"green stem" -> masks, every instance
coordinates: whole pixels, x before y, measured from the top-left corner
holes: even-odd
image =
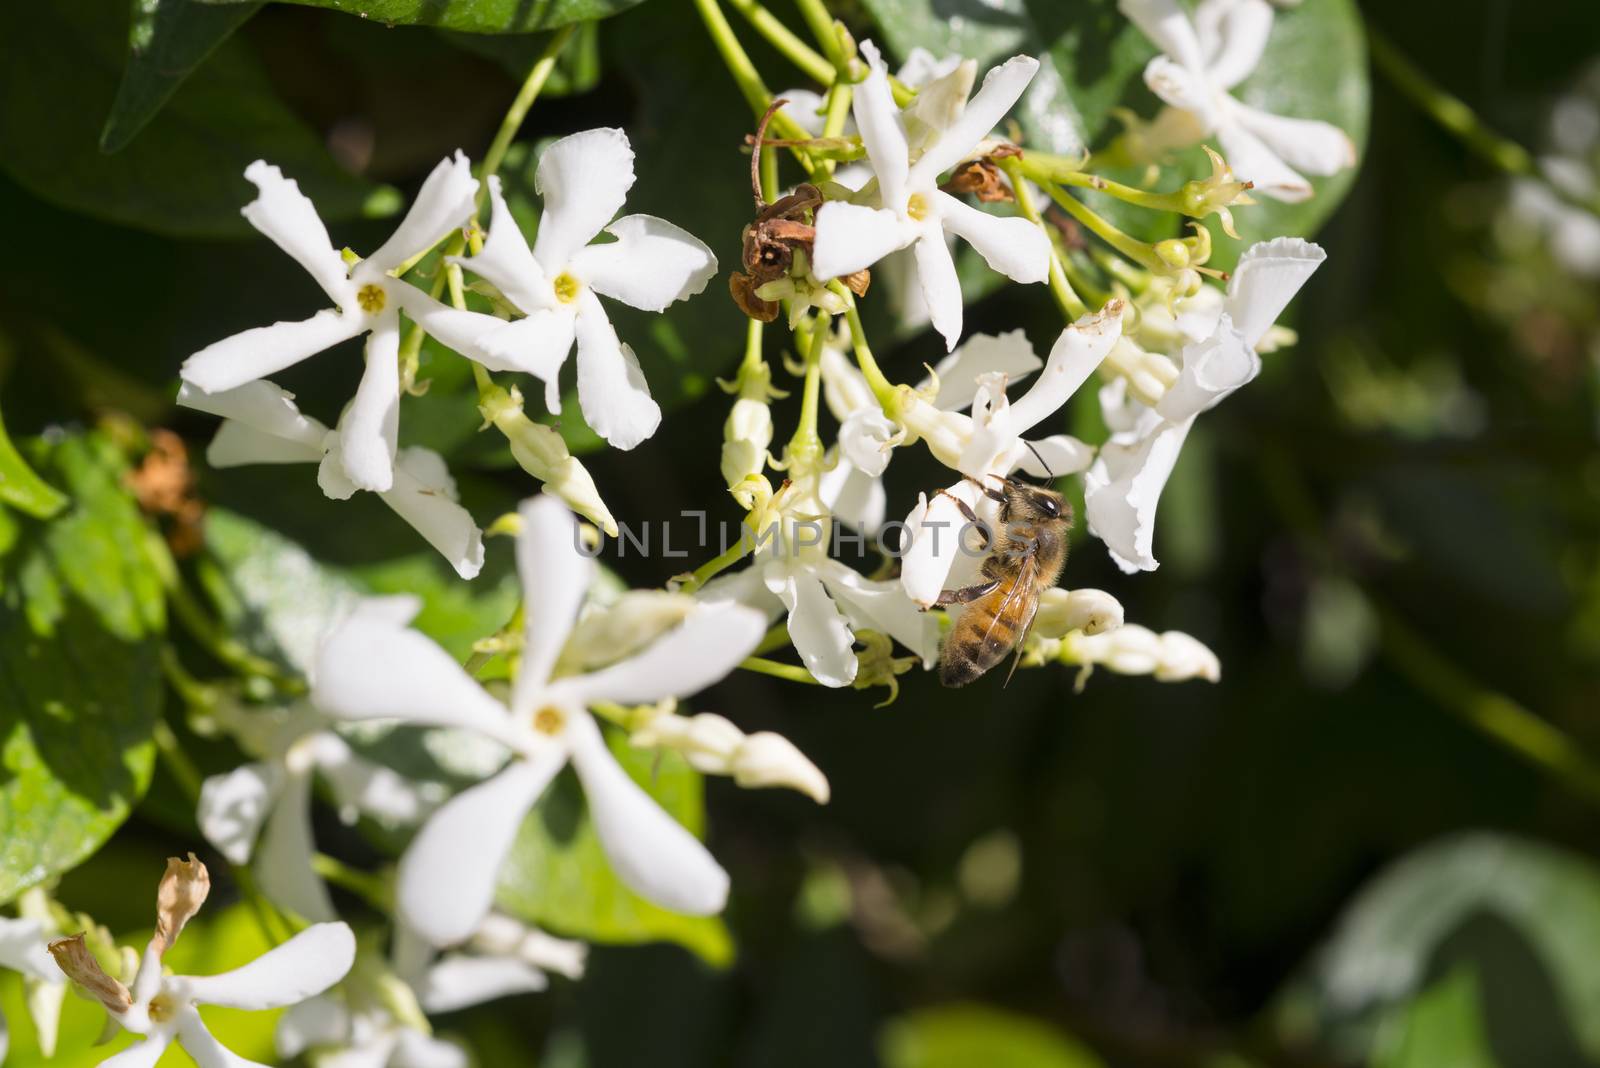
[[[844,52],[833,16],[828,12],[822,0],[796,0],[796,5],[816,40],[822,48],[832,69],[828,79],[817,79],[825,84],[832,80],[834,70],[845,80],[849,75],[849,58]]]
[[[821,685],[803,666],[789,664],[751,655],[736,665],[740,668],[762,674],[795,682],[813,685]]]
[[[753,654],[758,655],[772,652],[788,647],[791,643],[786,623],[779,623],[769,629],[755,649]]]
[[[1069,282],[1054,241],[1050,238],[1049,288],[1069,323],[1087,313],[1088,309]],[[1040,213],[1032,201],[1031,193],[1024,178],[1024,170],[1016,156],[999,161],[1010,179],[1018,207],[1022,214],[1041,228],[1049,239],[1049,232]]]
[[[853,350],[858,366],[886,415],[892,419],[897,419],[900,410],[899,389],[887,379],[878,366],[867,342],[865,330],[851,292],[838,279],[828,283],[829,289],[846,301],[846,320],[851,334]]]
[[[802,454],[820,456],[822,444],[818,431],[820,384],[820,363],[822,351],[830,332],[831,322],[826,316],[819,315],[812,328],[810,342],[805,357],[805,372],[800,413],[796,430],[787,447],[787,456],[791,458]]]
[[[175,733],[163,718],[156,722],[153,732],[153,739],[160,755],[180,787],[189,798],[197,801],[201,792],[204,777],[182,747]]]
[[[741,536],[738,541],[716,557],[697,568],[681,581],[677,587],[680,593],[694,593],[713,577],[739,561],[755,547],[755,538],[745,536],[745,531],[741,528]]]
[[[318,852],[312,855],[312,870],[327,882],[353,893],[380,912],[390,912],[393,908],[393,895],[388,881],[380,875],[358,870],[331,856]]]
[[[239,641],[226,633],[209,615],[179,577],[174,575],[167,588],[168,600],[179,621],[195,640],[221,663],[244,676],[266,678],[286,693],[302,693],[305,688],[303,681],[287,673],[276,664],[251,652]]]
[[[827,58],[813,49],[756,0],[728,0],[729,4],[745,18],[756,31],[810,79],[822,85],[829,85],[835,78],[835,65]]]
[[[757,70],[735,35],[717,0],[693,0],[724,62],[755,116],[765,114],[773,98]],[[769,129],[781,138],[788,140],[807,140],[808,134],[793,120],[780,110],[771,120]],[[814,166],[808,155],[798,148],[792,148],[792,153],[809,175],[814,171]]]
[[[190,709],[205,713],[215,709],[219,700],[218,689],[197,679],[183,665],[174,648],[169,644],[164,644],[159,652],[163,672],[169,684]]]
[[[504,117],[498,130],[483,158],[477,200],[480,208],[487,196],[487,179],[497,173],[517,132],[552,71],[559,55],[577,28],[578,23],[571,23],[556,32],[532,68]]]
[[[1148,245],[1133,238],[1120,230],[1080,201],[1070,195],[1053,182],[1045,182],[1042,186],[1057,204],[1118,252],[1149,270],[1165,273],[1167,269]]]

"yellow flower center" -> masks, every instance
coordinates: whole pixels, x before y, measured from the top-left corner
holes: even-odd
[[[563,303],[571,303],[577,299],[581,290],[581,283],[568,272],[563,272],[555,278],[552,284],[557,299]]]
[[[155,996],[150,1003],[148,1011],[150,1019],[157,1023],[163,1023],[170,1019],[176,1014],[178,1007],[165,993]]]
[[[370,283],[361,287],[357,294],[357,302],[363,311],[370,314],[374,314],[382,311],[386,304],[386,293],[382,286]]]
[[[540,732],[550,736],[556,736],[563,730],[566,718],[564,713],[558,708],[547,706],[540,709],[534,714],[533,721],[534,728]]]
[[[911,195],[908,201],[906,211],[908,216],[914,220],[921,221],[927,217],[930,211],[930,204],[925,194],[919,192]]]

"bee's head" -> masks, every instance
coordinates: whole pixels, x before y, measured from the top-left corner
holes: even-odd
[[[1061,520],[1070,523],[1072,518],[1072,509],[1060,494],[1049,488],[1032,485],[1015,480],[1008,480],[1005,489],[1007,511],[1011,519],[1020,521],[1045,522]]]

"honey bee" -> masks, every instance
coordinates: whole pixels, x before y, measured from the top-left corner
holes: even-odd
[[[964,516],[984,533],[988,552],[981,569],[982,581],[964,588],[942,591],[935,604],[965,606],[943,644],[940,662],[940,682],[949,688],[967,685],[998,664],[1009,650],[1016,648],[1020,657],[1022,643],[1035,617],[1041,592],[1055,584],[1066,562],[1068,533],[1072,522],[1071,508],[1056,491],[1005,478],[1002,490],[983,485],[985,494],[1000,504],[998,531],[990,531],[963,501],[956,500]]]

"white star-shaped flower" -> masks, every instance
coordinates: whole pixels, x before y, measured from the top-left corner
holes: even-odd
[[[1120,0],[1119,7],[1164,54],[1153,59],[1145,69],[1145,82],[1166,104],[1189,117],[1195,141],[1214,134],[1236,177],[1253,182],[1256,191],[1283,201],[1303,201],[1314,191],[1300,171],[1319,176],[1331,175],[1355,163],[1355,148],[1346,132],[1327,122],[1278,116],[1243,103],[1229,93],[1255,70],[1265,50],[1275,16],[1268,0],[1200,0],[1192,21],[1175,0]],[[1171,117],[1157,120],[1172,126]]]
[[[263,1010],[291,1006],[323,992],[348,974],[357,948],[352,930],[343,922],[315,924],[242,967],[211,976],[164,975],[162,958],[209,893],[209,874],[191,853],[188,861],[171,858],[159,889],[157,924],[130,989],[102,971],[80,935],[50,943],[49,949],[62,971],[97,998],[123,1029],[144,1036],[144,1040],[101,1062],[103,1068],[152,1068],[169,1045],[176,1041],[201,1068],[267,1068],[228,1051],[207,1029],[196,1006],[211,1005],[250,1010]]]
[[[1094,454],[1092,448],[1070,435],[1060,434],[1037,440],[1024,439],[1023,435],[1058,411],[1098,367],[1121,336],[1123,303],[1115,299],[1099,312],[1084,316],[1062,331],[1036,379],[1014,404],[1007,401],[1004,376],[994,372],[981,376],[971,417],[931,410],[936,419],[926,421],[916,405],[907,414],[907,427],[927,441],[934,456],[963,475],[963,480],[930,497],[923,494],[905,522],[911,540],[902,557],[902,584],[911,601],[930,607],[944,588],[964,582],[977,568],[985,554],[964,542],[963,534],[970,525],[961,505],[993,529],[998,528],[996,507],[983,488],[999,489],[995,481],[1019,469],[1037,478],[1059,477],[1085,470]]]
[[[1101,401],[1108,426],[1115,431],[1085,475],[1085,508],[1089,531],[1103,541],[1122,571],[1154,570],[1158,565],[1152,551],[1156,505],[1196,416],[1255,378],[1262,365],[1256,351],[1279,315],[1326,256],[1320,246],[1295,238],[1281,238],[1251,246],[1241,257],[1230,281],[1227,296],[1219,305],[1204,302],[1215,314],[1203,335],[1193,316],[1179,316],[1180,328],[1200,334],[1181,349],[1181,373],[1153,408],[1127,397],[1126,380],[1119,378],[1101,389]]]
[[[36,983],[49,992],[47,997],[54,1004],[41,1006],[45,1010],[41,1016],[38,1008],[32,1008],[33,996],[29,996],[30,1010],[34,1012],[41,1052],[47,1057],[53,1055],[61,1002],[58,992],[64,992],[64,980],[46,948],[46,931],[43,922],[28,916],[17,918],[0,918],[0,967],[18,972],[31,984]],[[0,1065],[5,1062],[8,1044],[8,1030],[4,1015],[0,1013]]]
[[[269,711],[223,706],[217,717],[236,735],[242,748],[259,759],[204,780],[197,807],[197,822],[203,834],[231,863],[241,866],[256,858],[255,870],[261,889],[273,902],[310,921],[326,921],[337,917],[326,887],[313,870],[314,845],[311,812],[313,777],[319,777],[331,787],[342,819],[351,824],[363,813],[393,828],[417,824],[443,797],[439,784],[418,784],[357,754],[312,706],[301,704],[278,716]]]
[[[870,267],[889,253],[909,246],[913,249],[918,284],[934,325],[953,351],[961,334],[963,302],[953,257],[945,240],[947,231],[969,242],[995,270],[1021,283],[1044,282],[1049,272],[1050,243],[1042,228],[1023,218],[992,216],[938,189],[939,176],[975,151],[1021,95],[1040,65],[1033,58],[1019,55],[987,73],[982,86],[948,127],[931,131],[924,149],[915,160],[890,90],[883,60],[870,41],[860,46],[870,65],[869,77],[857,87],[852,107],[877,184],[877,206],[830,200],[817,211],[812,273],[822,281]]]
[[[578,396],[584,417],[594,431],[618,449],[631,449],[654,434],[661,417],[631,347],[620,342],[599,298],[603,296],[652,313],[701,292],[717,270],[717,260],[704,243],[670,222],[648,215],[630,215],[613,221],[634,181],[633,152],[624,131],[602,127],[569,136],[552,143],[541,156],[534,181],[545,202],[531,250],[502,197],[497,177],[489,180],[492,209],[491,231],[480,254],[458,262],[494,285],[526,318],[511,323],[484,342],[488,352],[544,380],[547,406],[552,413],[560,412],[559,372],[576,340]],[[589,244],[603,230],[616,240]]]
[[[392,488],[400,396],[400,312],[445,344],[495,370],[522,370],[513,363],[493,360],[478,347],[479,338],[506,325],[494,317],[447,307],[391,273],[472,217],[477,186],[466,157],[460,153],[438,164],[424,183],[412,207],[392,236],[372,255],[347,268],[310,200],[275,167],[258,160],[244,172],[260,193],[242,212],[249,222],[304,267],[336,305],[307,319],[251,329],[213,344],[187,358],[180,372],[185,382],[208,394],[225,392],[287,368],[344,340],[367,334],[365,369],[355,397],[338,423],[339,448],[318,459],[341,466],[345,478],[357,488],[381,492]]]
[[[221,392],[207,393],[186,382],[179,390],[178,404],[224,418],[206,453],[207,462],[216,469],[253,464],[321,463],[317,477],[327,497],[347,500],[358,488],[346,477],[342,464],[322,462],[340,453],[341,435],[300,412],[290,393],[267,381],[256,381]],[[381,499],[448,560],[461,578],[472,579],[480,572],[484,557],[482,534],[467,510],[458,503],[456,488],[442,457],[431,450],[412,445],[395,452],[390,487],[378,492]]]
[[[693,694],[725,676],[757,645],[766,627],[760,614],[738,605],[703,606],[644,650],[600,670],[551,679],[551,673],[597,570],[594,561],[578,549],[576,520],[559,501],[543,496],[524,503],[516,554],[524,592],[525,626],[519,671],[506,705],[490,695],[435,643],[405,626],[417,606],[408,597],[360,609],[331,633],[321,650],[311,696],[317,707],[344,719],[395,719],[420,725],[463,728],[499,743],[513,754],[503,770],[445,803],[425,824],[400,862],[397,903],[404,920],[437,946],[462,942],[479,926],[492,903],[497,875],[525,816],[557,773],[570,762],[583,785],[597,835],[619,877],[640,895],[673,911],[706,916],[723,908],[728,878],[698,840],[669,816],[617,763],[587,706],[598,701],[634,705]]]

